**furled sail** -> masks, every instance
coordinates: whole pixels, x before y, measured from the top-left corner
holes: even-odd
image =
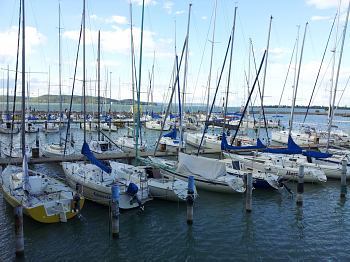
[[[107,173],[109,173],[110,174],[112,170],[111,171],[111,167],[108,166],[100,160],[99,160],[96,158],[86,142],[84,142],[81,152],[83,155],[87,157],[87,158],[90,162],[98,167]]]

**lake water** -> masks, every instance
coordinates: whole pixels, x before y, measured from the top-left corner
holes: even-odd
[[[88,201],[82,211],[83,219],[75,218],[63,224],[43,225],[24,216],[25,254],[25,261],[209,261],[265,261],[284,260],[331,261],[338,260],[343,261],[350,260],[350,253],[347,249],[350,241],[350,200],[340,201],[340,181],[329,181],[324,185],[305,184],[304,207],[297,207],[295,196],[280,193],[273,191],[253,190],[253,209],[251,213],[245,213],[245,194],[226,195],[200,191],[194,206],[194,222],[192,226],[186,225],[186,205],[157,200],[150,201],[146,204],[144,212],[140,213],[136,210],[122,212],[120,218],[120,238],[111,240],[109,229],[109,209]],[[0,261],[15,261],[14,248],[14,228],[13,211],[0,194]],[[32,167],[47,174],[63,176],[63,172],[59,164],[42,164]],[[79,152],[82,141],[82,131],[76,125],[72,130],[76,140],[76,151]],[[154,146],[158,133],[147,130],[144,135],[150,146]],[[48,135],[40,134],[41,141],[58,142],[58,134]],[[315,124],[325,122],[325,116],[312,116],[309,121]],[[115,137],[128,132],[124,129],[112,135]],[[296,193],[296,183],[289,183],[290,188]],[[1,142],[8,141],[8,137],[0,135]],[[28,140],[35,141],[35,134],[28,136]],[[348,128],[349,124],[343,124],[344,129]],[[287,122],[287,117],[283,117],[283,123]],[[296,122],[302,117],[296,116]],[[20,136],[14,136],[17,141]]]

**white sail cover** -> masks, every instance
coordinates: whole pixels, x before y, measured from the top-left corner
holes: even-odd
[[[192,155],[185,154],[180,152],[179,154],[177,172],[181,172],[190,173],[200,176],[207,179],[214,179],[218,177],[226,174],[226,169],[225,164],[215,159],[208,158]]]

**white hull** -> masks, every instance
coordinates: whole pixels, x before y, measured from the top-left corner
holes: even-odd
[[[147,129],[161,131],[162,129],[162,121],[156,121],[150,120],[145,123],[145,126]],[[170,129],[170,125],[166,123],[165,124],[163,128],[163,131],[169,131]]]
[[[196,188],[208,191],[220,193],[242,193],[246,191],[244,185],[243,180],[235,176],[231,175],[224,176],[220,178],[214,179],[207,179],[195,174],[191,173],[187,174],[183,172],[179,172],[175,170],[175,166],[168,165],[169,161],[163,161],[162,159],[151,157],[149,158],[155,166],[161,169],[169,176],[173,176],[184,181],[188,181],[189,176],[193,176],[194,178]],[[238,186],[230,186],[233,184],[238,182]]]
[[[43,146],[42,153],[43,155],[48,157],[55,156],[71,155],[75,153],[75,150],[67,143],[66,151],[64,155],[64,148],[65,146],[63,142],[61,145],[57,144],[47,144]]]
[[[134,152],[135,150],[136,142],[135,142],[133,137],[129,137],[125,136],[124,137],[120,137],[115,141],[114,141],[115,143],[122,151],[127,152]],[[146,147],[146,144],[140,144],[140,142],[139,141],[138,149],[141,151],[145,151]]]
[[[130,203],[131,197],[126,193],[128,180],[120,178],[120,174],[113,170],[112,174],[107,174],[93,164],[85,164],[81,162],[77,163],[71,163],[63,162],[62,165],[67,181],[71,187],[75,187],[77,183],[83,186],[83,196],[87,199],[100,204],[108,206],[111,200],[111,191],[112,185],[119,184],[120,192],[119,207],[122,209],[131,209],[139,206],[136,201]],[[142,204],[149,200],[148,192],[148,188],[142,188],[134,181],[140,189],[137,194],[138,198],[141,200]]]
[[[284,161],[282,157],[279,157],[275,159],[268,156],[269,155],[253,156],[244,156],[233,154],[224,153],[225,158],[232,159],[232,160],[239,161],[244,164],[244,168],[249,171],[254,170],[259,170],[263,172],[269,172],[275,174],[284,178],[288,180],[298,181],[299,166],[291,166]],[[327,181],[327,178],[324,171],[315,168],[305,167],[304,172],[304,182],[319,183],[323,183]]]
[[[173,139],[169,137],[162,137],[160,140],[159,144],[160,144],[158,149],[161,151],[176,152],[178,151],[179,147],[179,140],[177,139]]]
[[[318,144],[320,142],[318,137],[314,135],[305,134],[305,133],[296,132],[292,131],[291,135],[295,143],[300,146],[306,146]],[[288,136],[289,132],[287,131],[275,131],[271,133],[271,139],[272,141],[284,144],[288,144]]]

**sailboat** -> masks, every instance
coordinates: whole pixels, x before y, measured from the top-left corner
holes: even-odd
[[[75,153],[75,151],[72,144],[68,143],[69,144],[65,144],[61,136],[61,131],[60,127],[62,123],[63,116],[62,107],[61,84],[62,80],[61,79],[61,41],[60,12],[60,3],[59,6],[59,60],[59,79],[60,101],[60,109],[58,123],[57,121],[53,122],[45,122],[45,127],[44,129],[45,133],[54,133],[59,132],[59,142],[57,143],[44,144],[43,149],[42,147],[42,152],[44,156],[56,156],[71,155]],[[48,97],[48,113],[49,111],[49,95]],[[49,112],[48,115],[48,121],[50,117],[50,116]],[[50,80],[49,82],[49,91],[50,89]]]
[[[139,120],[138,116],[140,111],[139,104],[138,100],[138,106],[135,106],[135,83],[136,79],[135,74],[136,74],[135,61],[134,48],[133,35],[132,12],[132,4],[130,1],[130,18],[131,22],[130,25],[131,53],[131,57],[132,91],[132,103],[133,127],[133,135],[126,135],[118,137],[114,142],[120,148],[125,152],[134,152],[136,148],[136,150],[145,151],[147,147],[146,142],[141,139],[138,139],[140,130],[134,131],[139,128],[135,128],[136,124]],[[138,89],[136,84],[136,90]]]
[[[137,207],[143,208],[143,204],[150,199],[148,192],[147,180],[144,173],[134,172],[126,179],[127,174],[122,173],[125,172],[130,173],[119,167],[120,167],[121,163],[114,162],[106,163],[97,159],[91,151],[87,142],[86,141],[86,114],[85,91],[85,0],[83,0],[82,28],[83,48],[83,98],[84,140],[81,152],[87,159],[91,163],[81,162],[73,163],[63,162],[62,165],[68,184],[73,187],[80,183],[84,188],[83,193],[86,198],[97,203],[104,205],[109,205],[111,200],[112,190],[111,191],[113,185],[119,185],[120,189],[120,194],[119,207],[122,209],[129,209]],[[114,165],[114,169],[110,167]]]
[[[9,165],[5,168],[0,177],[1,187],[5,199],[12,207],[23,206],[23,212],[30,217],[38,222],[47,223],[65,222],[78,214],[84,203],[84,198],[64,184],[57,180],[44,174],[28,169],[27,156],[25,149],[25,132],[24,128],[25,122],[25,14],[24,0],[22,0],[20,8],[22,9],[22,82],[22,115],[21,122],[22,126],[21,133],[22,152],[23,162],[22,167]]]
[[[50,68],[49,71],[48,88],[48,92],[47,115],[47,119],[44,123],[42,130],[45,134],[52,133],[57,133],[60,131],[60,127],[56,121],[57,120],[50,112],[50,73]]]
[[[7,87],[6,106],[6,111],[5,115],[2,115],[2,120],[0,124],[0,133],[5,134],[15,134],[19,133],[19,127],[15,125],[11,119],[9,109],[9,72],[10,70],[8,65],[7,68]]]
[[[105,137],[107,138],[104,133],[101,132],[100,107],[100,30],[98,33],[98,59],[97,57],[98,63],[98,81],[97,79],[98,85],[98,117],[97,130],[98,134],[97,139],[91,139],[89,143],[89,146],[91,150],[95,153],[100,154],[105,154],[117,152],[123,152],[117,146],[106,140],[103,138]]]

